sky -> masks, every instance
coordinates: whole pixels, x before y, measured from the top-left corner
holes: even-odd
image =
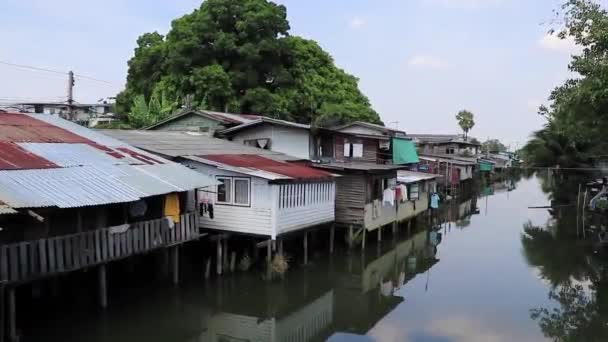
[[[474,112],[476,124],[470,134],[481,140],[497,137],[512,148],[521,147],[533,131],[542,127],[544,119],[536,114],[539,105],[546,103],[551,90],[571,76],[567,68],[571,55],[579,50],[571,41],[563,41],[546,33],[557,26],[553,12],[561,4],[558,0],[280,0],[287,8],[292,34],[315,40],[333,56],[337,65],[360,79],[360,86],[386,125],[402,129],[409,133],[456,133],[460,130],[454,117],[459,110],[466,109]],[[145,32],[157,31],[163,34],[170,29],[171,21],[201,5],[201,0],[1,0],[0,4],[0,80],[0,103],[16,101],[66,101],[67,77],[62,74],[29,70],[1,63],[28,65],[64,72],[70,70],[87,78],[77,77],[73,96],[79,103],[94,102],[114,95],[125,86],[128,59],[132,56],[137,37]]]

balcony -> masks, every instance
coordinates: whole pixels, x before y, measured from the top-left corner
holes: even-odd
[[[148,252],[158,249],[183,243],[200,238],[198,226],[199,216],[194,213],[180,215],[180,222],[173,224],[168,218],[139,222],[130,224],[126,230],[111,227],[79,233],[4,245],[0,246],[0,283],[14,284],[74,271]]]

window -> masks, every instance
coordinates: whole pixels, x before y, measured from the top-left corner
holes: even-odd
[[[348,139],[344,137],[344,157],[361,158],[363,157],[363,144],[360,140],[356,139],[358,140],[352,142]]]
[[[234,204],[237,205],[250,206],[250,180],[245,178],[234,178]]]
[[[419,184],[410,184],[409,187],[409,194],[408,198],[411,200],[418,200],[419,198]]]
[[[221,176],[216,179],[221,183],[217,187],[217,203],[221,204],[243,206],[250,206],[251,195],[250,194],[250,178],[230,177]]]
[[[269,150],[270,148],[270,139],[268,138],[260,138],[258,139],[254,139],[244,140],[244,144],[248,146]]]
[[[222,183],[217,186],[217,202],[220,203],[230,204],[232,202],[231,200],[231,196],[232,192],[231,189],[232,181],[231,183],[231,178],[227,177],[217,177],[217,179],[220,183]]]

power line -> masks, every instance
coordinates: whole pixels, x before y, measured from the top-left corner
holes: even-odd
[[[27,69],[42,71],[58,74],[67,75],[67,72],[63,72],[44,68],[26,65],[12,63],[5,61],[0,60],[0,64]]]
[[[28,65],[12,63],[7,61],[0,60],[0,64],[25,69],[36,71],[40,71],[58,74],[67,76],[70,73],[68,72],[59,71],[40,67]],[[111,82],[107,81],[88,76],[80,74],[73,74],[79,78],[102,83],[111,85],[115,85]]]

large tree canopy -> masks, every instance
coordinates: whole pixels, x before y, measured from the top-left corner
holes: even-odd
[[[135,96],[142,95],[146,98],[163,95],[175,100],[181,100],[191,95],[195,105],[212,110],[261,114],[306,123],[342,123],[355,120],[363,120],[376,123],[380,122],[379,116],[371,107],[369,100],[358,88],[358,79],[337,67],[331,56],[314,41],[288,35],[290,28],[285,7],[266,0],[206,0],[199,9],[173,21],[169,33],[165,36],[155,33],[146,33],[138,38],[134,56],[127,62],[129,66],[126,89],[119,94],[117,101],[119,110],[130,112]]]
[[[583,51],[578,55],[574,55],[569,65],[570,71],[577,75],[552,91],[549,98],[551,102],[549,106],[540,108],[540,114],[546,117],[548,124],[544,129],[536,133],[526,147],[530,164],[547,164],[547,162],[574,165],[581,164],[580,157],[584,155],[583,162],[605,153],[608,143],[604,136],[608,130],[608,13],[597,1],[587,0],[569,0],[562,6],[564,27],[556,34],[563,39],[573,39]],[[578,153],[561,153],[567,150]]]

